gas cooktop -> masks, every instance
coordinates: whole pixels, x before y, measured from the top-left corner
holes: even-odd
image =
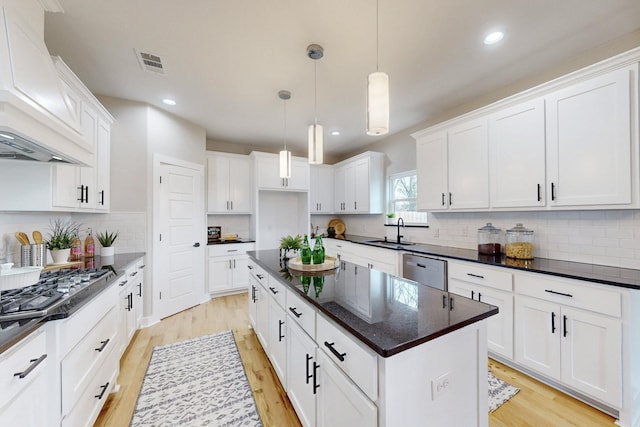
[[[55,271],[46,272],[41,274],[38,283],[27,287],[0,292],[0,322],[43,317],[49,314],[53,310],[66,302],[70,297],[97,282],[110,279],[116,274],[108,269],[64,269]]]

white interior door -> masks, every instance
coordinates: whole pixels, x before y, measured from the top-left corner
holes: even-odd
[[[205,299],[204,266],[204,238],[203,171],[196,169],[161,163],[156,195],[159,199],[157,216],[158,220],[157,253],[157,274],[154,281],[159,291],[158,315],[161,319],[198,304]]]

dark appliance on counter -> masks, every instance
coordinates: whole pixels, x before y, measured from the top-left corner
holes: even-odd
[[[446,291],[448,290],[447,277],[447,261],[439,259],[409,254],[403,254],[403,277],[431,287]]]
[[[220,241],[221,237],[221,227],[219,226],[209,226],[207,232],[208,230],[208,243],[211,243]]]
[[[0,323],[24,319],[40,318],[48,315],[61,305],[67,302],[70,297],[99,282],[108,282],[116,275],[112,270],[106,268],[102,269],[64,269],[42,273],[37,283],[26,287],[8,290],[0,292]]]

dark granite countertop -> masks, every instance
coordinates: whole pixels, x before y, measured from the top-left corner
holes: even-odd
[[[412,245],[398,245],[391,243],[377,243],[369,242],[377,238],[361,236],[347,235],[344,240],[356,243],[377,247],[414,253],[418,255],[427,255],[473,262],[523,271],[532,272],[568,278],[633,289],[640,290],[640,270],[575,262],[541,258],[536,258],[532,260],[517,260],[507,258],[503,255],[499,256],[481,255],[475,250],[448,247],[444,246],[429,245],[417,243]]]
[[[110,280],[96,283],[68,297],[66,302],[58,307],[51,313],[45,317],[34,319],[29,319],[0,323],[0,353],[5,351],[25,337],[42,326],[48,321],[66,318],[70,316],[96,297],[115,282],[124,272],[127,268],[145,255],[145,253],[127,253],[123,254],[118,254],[109,259],[96,256],[93,261],[87,260],[85,262],[86,267],[99,268],[108,266],[115,274]]]
[[[271,275],[296,292],[325,315],[333,320],[383,357],[388,357],[499,313],[499,308],[423,285],[416,282],[346,262],[341,263],[341,268],[308,276],[287,268],[286,263],[281,262],[278,250],[248,251],[249,256]]]

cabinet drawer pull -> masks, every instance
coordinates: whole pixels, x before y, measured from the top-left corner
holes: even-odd
[[[346,356],[346,353],[339,353],[334,347],[335,343],[334,342],[330,343],[326,341],[325,340],[324,344],[332,353],[337,358],[342,362],[344,362],[345,358],[343,357]]]
[[[282,327],[285,323],[284,321],[280,320],[279,321],[279,336],[278,341],[281,342],[284,337],[284,335],[282,335]]]
[[[263,275],[259,274],[256,275],[258,279],[262,280],[264,277]]]
[[[100,193],[101,196],[99,204],[103,206],[104,206],[104,190],[101,190]]]
[[[300,318],[302,315],[302,313],[298,313],[296,310],[296,307],[289,307],[289,311],[293,313],[296,317],[296,318]]]
[[[227,250],[227,252],[236,252],[239,250],[235,249],[229,249],[231,250]]]
[[[551,186],[551,200],[555,200],[556,198],[555,189],[555,185],[552,181]]]
[[[451,312],[454,308],[454,299],[455,298],[451,297],[449,299],[449,308]]]
[[[551,315],[551,330],[552,334],[555,334],[556,328],[555,323],[555,319],[556,315],[555,312],[552,312]]]
[[[46,359],[47,355],[48,354],[44,354],[37,359],[31,359],[30,361],[31,365],[25,370],[21,372],[15,373],[14,372],[14,376],[18,376],[21,379],[23,379],[28,375],[41,363]]]
[[[319,384],[317,382],[317,369],[321,366],[314,361],[313,364],[313,394],[316,394],[316,390],[319,388]]]
[[[567,335],[567,316],[565,315],[563,315],[563,337],[566,337]]]
[[[445,193],[441,193],[442,197],[442,202],[441,200],[442,206],[445,206]]]
[[[270,290],[274,295],[278,293],[279,292],[276,288],[272,287],[269,287]]]
[[[481,302],[481,294],[482,293],[478,292],[478,301]]]
[[[132,277],[138,274],[138,272],[136,271],[133,272],[129,275]]]
[[[110,340],[111,339],[106,339],[105,341],[101,341],[101,345],[102,344],[99,348],[95,348],[95,351],[100,352],[102,352],[108,344]]]
[[[453,193],[449,192],[449,204],[451,207],[452,203],[452,194]]]
[[[310,356],[307,352],[306,357],[306,384],[309,384],[309,380],[313,377],[312,376],[310,373],[309,365],[309,361],[314,357]]]
[[[537,184],[537,201],[540,202],[541,200],[541,185],[539,184]]]
[[[254,303],[256,302],[256,287],[252,285],[252,293],[251,298]]]
[[[248,265],[248,269],[251,270],[253,269],[253,266],[252,265]]]
[[[471,293],[471,299],[474,300],[475,298],[474,299],[475,295],[475,291],[472,290]]]
[[[442,295],[442,308],[446,308],[446,295]]]
[[[128,282],[127,280],[120,282],[119,285],[121,287],[125,286]]]
[[[567,293],[563,293],[547,289],[545,289],[545,292],[557,295],[565,296],[571,298],[574,296],[572,295]]]
[[[138,286],[138,292],[137,296],[140,297],[142,297],[142,283],[140,283],[136,286]]]
[[[426,265],[424,264],[416,263],[417,267],[424,268],[426,268]]]
[[[484,276],[470,273],[467,273],[467,275],[473,277],[482,279],[486,278]]]
[[[93,396],[99,400],[101,400],[104,395],[104,394],[109,386],[110,383],[108,381],[107,383],[101,386],[102,392],[101,390],[100,394]]]

